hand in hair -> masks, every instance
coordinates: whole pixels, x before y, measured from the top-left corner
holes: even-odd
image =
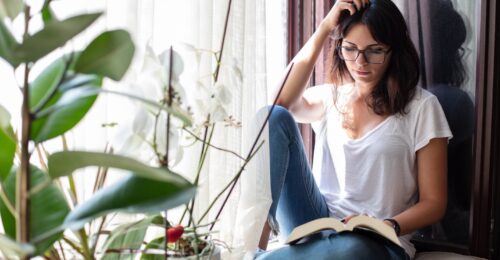
[[[327,27],[329,31],[333,31],[336,26],[338,25],[342,12],[346,10],[352,15],[359,10],[365,7],[369,4],[369,0],[337,0],[336,2],[327,15],[324,19],[322,24]]]

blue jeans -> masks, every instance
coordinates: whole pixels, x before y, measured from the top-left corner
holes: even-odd
[[[305,152],[303,142],[296,123],[289,111],[282,107],[276,105],[269,120],[271,188],[273,201],[269,213],[269,223],[273,231],[279,231],[282,236],[288,236],[295,227],[315,219],[329,216],[329,211],[327,205],[314,180]],[[327,231],[313,236],[305,242],[291,246],[286,246],[276,250],[257,254],[256,259],[396,259],[407,259],[408,257],[404,250],[381,239],[364,234],[351,232],[337,233],[333,231]]]

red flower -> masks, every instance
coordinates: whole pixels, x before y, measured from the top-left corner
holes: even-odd
[[[173,243],[175,242],[181,237],[184,231],[184,227],[180,225],[177,225],[177,226],[169,228],[168,227],[167,234],[168,241],[169,243]]]

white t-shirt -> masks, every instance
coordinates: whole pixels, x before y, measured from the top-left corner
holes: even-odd
[[[332,85],[316,86],[314,92],[318,91],[324,99],[326,110],[321,120],[311,124],[316,135],[313,169],[313,174],[321,192],[325,198],[331,217],[342,218],[352,214],[360,214],[365,213],[380,219],[390,218],[404,211],[414,205],[418,199],[417,175],[416,152],[428,144],[431,139],[442,137],[452,137],[446,118],[436,97],[424,89],[417,88],[414,98],[407,106],[405,115],[391,115],[373,129],[358,139],[351,139],[342,127],[342,118],[338,108],[342,98],[342,91],[348,91],[353,85],[345,85],[338,89],[339,95],[337,106],[333,105],[333,97],[335,89]],[[416,249],[410,242],[411,234],[399,237],[406,252],[413,258]]]

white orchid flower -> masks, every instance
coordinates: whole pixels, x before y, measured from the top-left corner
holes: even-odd
[[[174,117],[170,117],[169,137],[168,151],[169,155],[169,165],[172,166],[178,163],[182,158],[182,148],[179,144],[180,142],[180,138],[182,123]],[[158,119],[156,127],[156,140],[157,150],[163,157],[166,153],[167,139],[166,133],[167,125],[167,117],[165,114],[161,114]],[[151,137],[154,138],[154,136]]]
[[[150,160],[155,153],[150,149],[147,141],[153,128],[154,120],[153,116],[142,107],[140,106],[135,106],[135,112],[132,121],[128,120],[123,124],[119,124],[118,130],[112,142],[115,151],[119,154],[138,157],[144,160]],[[141,154],[137,155],[137,151],[141,151]]]

